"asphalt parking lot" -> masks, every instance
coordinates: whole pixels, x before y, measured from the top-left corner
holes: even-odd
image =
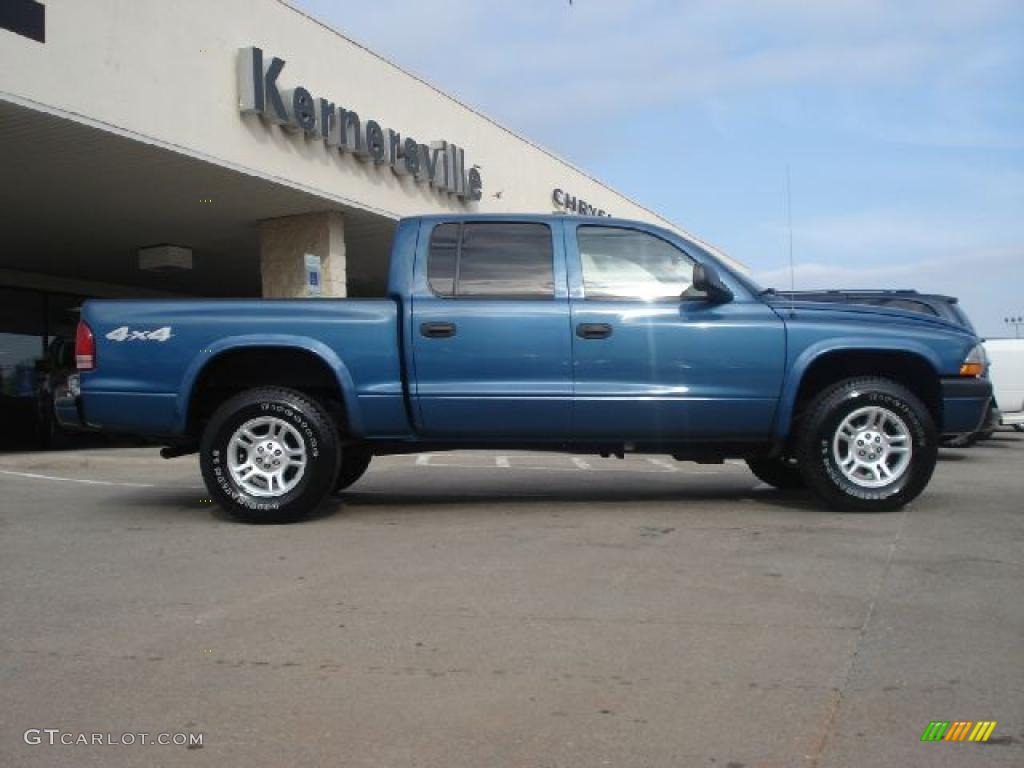
[[[0,455],[0,765],[25,766],[443,766],[447,768],[582,766],[1021,766],[1024,755],[1024,435],[1004,432],[971,450],[946,450],[926,495],[901,513],[856,515],[820,511],[808,497],[762,487],[743,465],[698,466],[636,456],[623,461],[555,455],[474,453],[384,458],[337,504],[306,523],[285,527],[251,527],[228,522],[206,501],[194,456],[165,461],[142,449]],[[61,734],[202,733],[201,745],[75,745],[25,744],[28,729],[59,729]],[[997,720],[989,743],[921,743],[922,732],[931,720]]]

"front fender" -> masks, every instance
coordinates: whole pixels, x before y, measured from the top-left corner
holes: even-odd
[[[317,356],[332,370],[343,394],[347,423],[353,434],[363,435],[363,425],[354,383],[350,372],[335,351],[325,344],[310,337],[281,334],[251,334],[225,337],[210,345],[190,362],[177,393],[176,404],[176,426],[182,434],[187,428],[187,419],[194,386],[202,372],[215,360],[227,352],[263,347],[286,348],[309,352]]]
[[[825,355],[843,352],[889,352],[910,353],[922,358],[937,374],[942,366],[938,355],[926,345],[910,339],[881,340],[877,338],[851,337],[839,337],[820,341],[805,348],[793,361],[789,367],[784,382],[776,418],[774,433],[775,439],[782,440],[787,436],[791,427],[796,398],[805,374],[812,364]]]

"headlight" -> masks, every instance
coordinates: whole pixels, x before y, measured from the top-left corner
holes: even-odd
[[[961,365],[960,370],[960,376],[967,376],[978,377],[983,375],[985,371],[987,358],[984,348],[981,343],[972,348]]]

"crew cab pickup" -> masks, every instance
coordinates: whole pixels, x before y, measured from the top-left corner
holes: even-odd
[[[891,308],[788,301],[766,291],[688,238],[644,223],[602,217],[442,215],[400,220],[391,249],[387,295],[379,299],[87,301],[75,341],[79,378],[56,406],[62,421],[163,440],[165,456],[196,452],[211,497],[245,522],[293,522],[359,478],[375,455],[466,448],[522,448],[620,456],[633,450],[704,462],[744,458],[758,478],[778,488],[810,487],[829,507],[858,511],[894,510],[919,495],[933,474],[939,437],[975,431],[992,397],[979,340],[970,330],[938,318]]]

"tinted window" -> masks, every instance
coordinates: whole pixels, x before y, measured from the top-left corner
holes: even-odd
[[[468,223],[464,225],[458,272],[457,296],[485,296],[552,297],[554,292],[552,244],[550,230],[547,225],[526,223]]]
[[[954,322],[957,322],[965,328],[971,331],[972,333],[975,332],[974,326],[966,314],[958,304],[951,304],[949,306],[954,316]]]
[[[645,232],[611,227],[583,226],[576,229],[586,298],[629,298],[649,300],[663,298],[695,297],[703,294],[692,289],[694,263],[685,253],[666,241]]]
[[[435,227],[431,239],[428,263],[428,282],[435,293],[442,296],[538,298],[550,298],[554,296],[553,253],[550,228],[543,224],[511,222],[472,222],[461,225],[445,224]]]
[[[454,293],[459,225],[454,223],[446,223],[435,227],[431,235],[428,262],[428,280],[431,290],[435,293],[442,296],[452,296]]]
[[[879,298],[877,299],[870,299],[864,303],[875,304],[879,306],[894,308],[929,315],[937,316],[938,314],[933,308],[922,302],[907,299],[891,298]]]

